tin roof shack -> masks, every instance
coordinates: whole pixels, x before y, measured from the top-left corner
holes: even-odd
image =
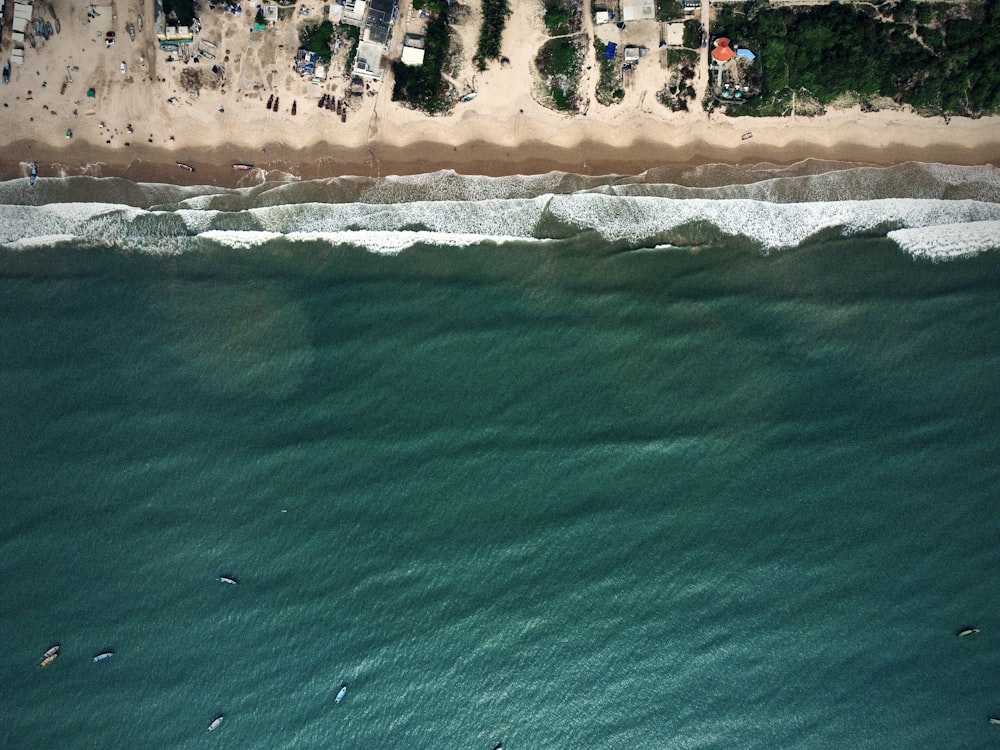
[[[315,52],[303,48],[299,48],[296,54],[295,62],[294,66],[297,73],[301,76],[306,77],[312,77],[315,72],[317,63],[317,56]]]
[[[422,66],[424,59],[424,52],[425,40],[422,35],[412,34],[406,34],[403,41],[402,55],[400,59],[403,64],[413,66]]]

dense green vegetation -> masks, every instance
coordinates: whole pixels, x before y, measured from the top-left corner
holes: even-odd
[[[616,59],[604,59],[606,42],[595,36],[594,45],[599,68],[599,78],[595,93],[595,98],[600,104],[608,106],[624,99],[625,92],[621,87],[620,62]]]
[[[191,26],[195,17],[195,0],[163,0],[162,5],[163,12],[166,18],[175,18],[178,25],[185,26]]]
[[[300,46],[315,53],[320,61],[328,65],[331,59],[331,43],[334,33],[334,26],[328,19],[317,25],[307,25],[300,30]]]
[[[577,108],[577,85],[579,77],[580,59],[574,37],[560,37],[547,41],[541,48],[536,58],[536,65],[557,109],[569,111]]]
[[[834,4],[802,10],[768,7],[766,0],[759,0],[737,8],[724,4],[713,30],[760,54],[765,96],[743,108],[746,113],[772,112],[791,97],[793,91],[805,90],[825,104],[850,91],[863,97],[884,96],[918,107],[948,113],[973,114],[1000,111],[1000,67],[994,64],[1000,51],[1000,0],[991,0],[966,6],[917,4],[910,0],[883,3],[877,12],[872,7]]]
[[[672,21],[681,18],[683,14],[683,9],[681,0],[657,0],[657,19],[660,21]]]
[[[500,56],[502,36],[507,20],[511,13],[508,0],[482,0],[482,21],[476,55],[476,63],[479,70],[484,72],[490,60],[498,60]]]
[[[544,15],[543,20],[547,31],[550,36],[559,36],[572,33],[570,8],[561,0],[545,0],[544,5]]]
[[[669,49],[667,56],[667,67],[689,67],[693,69],[697,67],[698,61],[698,53],[692,50],[684,49]]]
[[[337,26],[338,32],[338,38],[347,42],[348,48],[345,65],[345,75],[351,75],[355,60],[357,50],[360,40],[360,28],[352,25],[342,23]]]
[[[690,19],[684,22],[683,46],[687,48],[694,49],[701,47],[703,28],[698,20]]]
[[[443,7],[427,24],[425,36],[425,52],[423,65],[415,67],[406,65],[398,61],[393,63],[394,84],[392,96],[393,101],[404,101],[414,107],[433,114],[445,111],[451,102],[449,95],[450,86],[441,74],[448,56],[451,39],[451,30],[448,19],[447,5]]]

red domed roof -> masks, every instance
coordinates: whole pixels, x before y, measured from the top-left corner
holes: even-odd
[[[722,37],[715,40],[713,49],[711,53],[713,59],[721,63],[726,62],[734,57],[735,53],[733,49],[729,46],[730,42],[729,38]]]

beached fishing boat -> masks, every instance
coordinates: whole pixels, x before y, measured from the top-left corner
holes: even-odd
[[[100,653],[94,656],[93,660],[95,663],[107,660],[114,656],[114,651],[109,650]]]
[[[191,166],[181,162],[176,162],[177,166],[181,169],[188,172],[193,172],[196,170]]]
[[[255,167],[251,164],[242,163],[238,163],[231,166],[234,171],[248,171],[253,169]]]
[[[8,84],[10,79],[11,68],[11,64],[9,60],[5,64],[3,68],[2,79],[3,84]]]
[[[207,731],[211,732],[215,730],[224,720],[225,716],[221,714],[216,716],[208,726]]]
[[[38,167],[37,163],[32,162],[29,178],[29,185],[33,186],[36,182],[38,173]]]
[[[143,16],[140,12],[138,15],[137,13],[137,18],[138,30],[141,32],[143,29]]]
[[[135,26],[130,22],[126,24],[126,28],[132,42],[134,42],[136,34],[135,30]]]

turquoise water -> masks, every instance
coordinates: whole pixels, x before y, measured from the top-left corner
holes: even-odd
[[[779,250],[690,221],[662,246],[566,228],[566,210],[531,237],[442,241],[427,224],[379,231],[418,234],[397,254],[371,252],[371,236],[356,241],[272,236],[250,243],[178,233],[183,251],[135,250],[135,237],[174,218],[144,214],[119,230],[129,243],[80,236],[0,251],[0,393],[4,513],[0,516],[0,572],[4,586],[0,745],[6,748],[491,748],[500,740],[506,748],[982,748],[998,741],[986,718],[1000,711],[993,674],[1000,635],[997,596],[1000,378],[1000,255],[991,250],[941,263],[905,252],[893,235],[905,222],[859,232],[823,230]],[[53,643],[63,644],[59,659],[41,670],[40,656]],[[953,635],[966,624],[983,630],[969,639]],[[218,713],[227,718],[211,736],[204,729]],[[218,583],[220,573],[239,577],[239,587]],[[116,656],[98,665],[91,658],[107,648]]]

